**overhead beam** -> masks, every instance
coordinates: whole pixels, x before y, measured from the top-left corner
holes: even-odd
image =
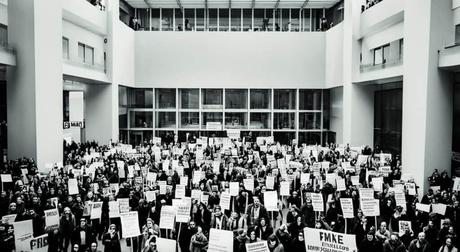
[[[305,0],[301,7],[301,11],[302,10],[306,7],[310,0]]]

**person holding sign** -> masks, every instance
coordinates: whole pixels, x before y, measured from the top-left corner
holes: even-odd
[[[222,211],[220,206],[216,206],[212,215],[211,219],[211,223],[210,227],[212,228],[219,229],[227,229],[228,225],[228,218]]]
[[[249,227],[252,228],[259,224],[260,218],[265,217],[263,218],[268,218],[267,210],[265,208],[260,202],[260,200],[258,197],[254,197],[254,203],[248,207],[247,214],[247,218],[248,218],[247,222]]]
[[[204,252],[207,250],[205,249],[208,244],[208,240],[206,236],[204,235],[201,227],[199,225],[197,228],[197,232],[191,237],[190,246],[190,252]]]

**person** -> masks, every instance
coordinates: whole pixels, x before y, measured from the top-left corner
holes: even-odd
[[[257,237],[257,234],[255,229],[252,229],[249,233],[249,243],[253,243],[261,241],[261,239]]]
[[[115,224],[111,224],[107,233],[104,234],[102,239],[102,243],[104,246],[104,252],[121,252],[121,248],[119,238],[116,230],[116,226]]]
[[[375,234],[373,229],[366,234],[366,238],[361,241],[358,247],[358,251],[364,251],[381,252],[383,251],[382,244],[375,238]]]
[[[387,228],[387,223],[383,221],[380,224],[380,228],[376,231],[375,235],[377,239],[378,240],[382,243],[386,241],[386,240],[390,238],[390,232]]]
[[[387,239],[384,243],[383,248],[383,252],[406,252],[406,248],[405,247],[399,239],[398,235],[397,233],[393,233],[390,235],[390,239]]]
[[[197,230],[195,222],[192,220],[184,227],[182,229],[179,236],[179,245],[181,249],[181,252],[189,252],[189,247],[192,236],[197,232]]]
[[[206,236],[203,234],[202,229],[199,225],[197,228],[197,232],[191,237],[190,246],[190,252],[205,252],[208,244],[208,240]]]
[[[274,234],[273,234],[268,237],[268,247],[270,252],[284,252],[284,246],[282,245]]]
[[[214,208],[214,212],[211,218],[211,228],[220,229],[226,230],[229,226],[228,225],[228,218],[221,210],[221,205],[220,207],[219,205]]]
[[[95,236],[91,227],[87,224],[87,220],[85,218],[81,218],[80,223],[80,225],[76,228],[75,229],[72,234],[72,242],[74,245],[74,247],[76,243],[79,247],[80,251],[85,251],[88,247],[93,241],[96,241]]]
[[[451,237],[447,237],[444,244],[440,247],[438,252],[458,252],[458,249],[454,246],[452,242],[452,238]]]
[[[267,240],[270,235],[273,234],[273,229],[267,222],[266,218],[262,217],[260,220],[259,225],[256,226],[255,229],[257,236],[262,240]]]
[[[100,250],[98,250],[98,244],[97,242],[93,242],[89,245],[91,246],[86,250],[89,252],[100,252]]]
[[[425,238],[425,234],[424,232],[420,232],[418,235],[417,239],[414,239],[410,244],[408,248],[408,252],[428,252],[432,251],[432,249],[430,245],[426,239]]]
[[[260,218],[265,217],[263,218],[268,218],[268,214],[265,208],[260,202],[260,201],[259,197],[254,197],[253,200],[253,204],[249,205],[247,211],[247,220],[248,226],[249,228],[253,228],[259,224]]]
[[[299,232],[297,236],[291,242],[290,247],[289,245],[289,250],[302,252],[306,252],[306,248],[304,239],[304,235],[303,232]]]
[[[69,246],[73,230],[74,230],[75,226],[75,218],[71,211],[69,207],[64,207],[64,212],[60,218],[59,232],[61,237],[60,242],[61,240],[60,248],[63,250],[67,251],[68,246]]]
[[[245,244],[248,243],[249,243],[249,239],[246,234],[246,231],[242,229],[241,229],[237,231],[237,235],[234,239],[233,244],[233,251],[236,252],[246,252],[246,248]]]
[[[75,244],[72,246],[72,250],[70,251],[75,252],[86,252],[83,250],[81,250],[79,244]]]

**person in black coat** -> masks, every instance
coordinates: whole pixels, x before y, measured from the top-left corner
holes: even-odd
[[[293,251],[300,252],[306,252],[305,242],[304,240],[304,236],[303,232],[299,232],[297,237],[294,238],[291,242],[289,249]]]
[[[83,218],[80,220],[80,224],[72,233],[72,237],[71,239],[73,244],[78,244],[79,246],[79,250],[81,251],[85,251],[93,241],[97,241],[96,240],[95,234],[92,229],[88,224],[87,226],[87,220]]]
[[[47,243],[48,241],[48,252],[52,252],[57,251],[59,250],[60,242],[59,229],[55,229],[51,231],[48,234]]]
[[[179,244],[182,252],[189,252],[189,247],[191,239],[191,238],[197,231],[196,224],[194,221],[190,221],[188,225],[182,228],[182,229],[179,236]]]
[[[378,252],[382,252],[383,250],[382,244],[376,239],[374,235],[376,233],[372,230],[367,233],[365,238],[359,243],[358,251],[367,251]]]
[[[103,235],[102,242],[104,246],[104,252],[121,252],[121,248],[119,238],[116,230],[116,226],[115,224],[111,224],[109,228],[108,232]]]

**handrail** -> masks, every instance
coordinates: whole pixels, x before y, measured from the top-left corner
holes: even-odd
[[[360,72],[367,72],[377,70],[384,69],[388,67],[392,67],[395,66],[400,65],[403,63],[403,59],[402,58],[398,58],[398,59],[387,60],[385,63],[377,64],[364,64],[360,65]]]

